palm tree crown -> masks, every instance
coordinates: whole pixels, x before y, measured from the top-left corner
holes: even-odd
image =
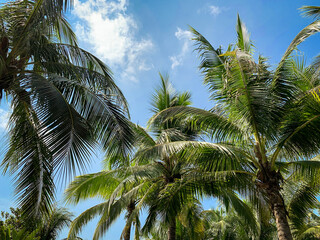
[[[167,121],[172,118],[181,119],[191,119],[195,122],[194,126],[200,127],[211,139],[217,143],[212,150],[212,155],[207,155],[194,151],[195,147],[204,147],[199,143],[185,143],[185,150],[191,152],[191,160],[202,164],[207,170],[215,171],[216,161],[222,163],[222,159],[231,169],[238,166],[231,164],[234,157],[244,164],[242,169],[252,176],[257,189],[262,198],[268,203],[276,220],[279,239],[293,239],[287,219],[287,212],[281,191],[284,179],[287,175],[302,173],[307,177],[319,167],[319,162],[312,158],[319,153],[320,148],[319,107],[319,78],[317,65],[305,66],[291,56],[292,51],[309,36],[320,31],[320,23],[315,21],[301,31],[292,42],[274,71],[270,70],[266,58],[259,56],[256,61],[253,56],[253,46],[246,28],[238,15],[237,24],[237,43],[229,46],[225,52],[221,48],[214,48],[205,37],[191,27],[201,62],[199,67],[204,77],[204,83],[209,87],[212,98],[215,102],[215,107],[209,111],[187,107],[173,107],[160,113],[154,117],[153,122]],[[210,148],[209,144],[204,148]],[[227,151],[229,157],[225,157]]]
[[[125,151],[130,145],[130,138],[132,134],[125,117],[126,111],[126,102],[123,95],[114,82],[109,68],[97,58],[88,52],[78,47],[75,36],[64,16],[64,11],[71,5],[69,1],[36,0],[28,1],[11,1],[3,4],[0,10],[0,100],[4,99],[4,94],[10,100],[12,109],[9,125],[10,142],[2,165],[4,171],[16,174],[16,192],[19,203],[24,213],[31,216],[50,211],[54,195],[54,188],[53,177],[58,174],[63,177],[85,167],[89,156],[98,143],[102,143],[103,147],[108,148],[110,142],[118,142],[118,151]]]

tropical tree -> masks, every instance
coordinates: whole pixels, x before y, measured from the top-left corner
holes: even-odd
[[[287,206],[290,226],[295,240],[306,240],[319,239],[320,235],[320,226],[319,217],[316,213],[317,209],[319,212],[320,204],[317,198],[319,194],[319,181],[316,182],[313,180],[306,181],[305,179],[298,179],[294,178],[288,180],[284,187],[284,194],[285,202],[288,202]],[[320,174],[315,174],[317,175],[311,177],[318,179]]]
[[[74,220],[68,236],[72,237],[81,230],[82,226],[95,216],[100,214],[101,218],[96,228],[94,235],[94,240],[102,236],[123,210],[127,211],[126,217],[127,219],[122,235],[125,240],[130,239],[130,233],[133,216],[136,227],[136,239],[139,234],[139,211],[135,211],[135,215],[132,214],[135,209],[136,204],[141,200],[139,195],[142,190],[137,191],[134,184],[127,181],[132,178],[132,171],[136,172],[142,170],[147,171],[147,165],[148,161],[143,163],[143,166],[134,167],[132,164],[133,162],[129,155],[126,156],[107,153],[106,161],[106,166],[109,170],[94,174],[85,175],[78,177],[70,185],[66,191],[66,200],[71,203],[76,204],[80,201],[92,197],[100,196],[107,201],[95,206],[87,210]],[[163,77],[160,73],[161,82],[161,86],[153,96],[152,111],[157,112],[171,106],[182,105],[186,105],[190,104],[190,97],[189,93],[177,94],[169,83],[167,76]],[[156,144],[152,137],[141,127],[136,125],[132,125],[135,135],[135,144],[136,148],[144,148],[148,146],[153,146]],[[169,132],[161,134],[163,138],[167,139],[177,134],[177,130]],[[146,188],[143,183],[139,188],[144,189]],[[159,135],[160,129],[153,131]],[[132,193],[132,187],[136,192]],[[166,128],[168,129],[168,123]]]
[[[204,233],[204,225],[201,216],[202,211],[203,211],[201,203],[198,200],[187,202],[189,203],[185,205],[183,210],[181,211],[177,217],[176,226],[176,240],[182,240],[203,239]],[[143,240],[159,240],[167,238],[167,226],[160,221],[157,221],[149,232],[144,234],[147,236],[143,236]]]
[[[131,226],[133,223],[136,227],[135,234],[135,239],[138,239],[139,235],[139,215],[136,215],[133,221],[127,221],[131,216],[134,209],[135,209],[136,199],[134,195],[128,197],[124,200],[119,197],[134,187],[131,183],[124,186],[118,186],[127,176],[126,169],[130,166],[124,167],[111,170],[107,170],[96,173],[79,176],[68,186],[65,194],[67,203],[77,204],[81,201],[91,198],[98,197],[105,201],[88,209],[75,218],[72,223],[69,230],[68,239],[73,239],[89,221],[98,216],[101,216],[97,224],[94,232],[93,239],[100,239],[118,218],[122,212],[126,212],[126,222],[121,236],[125,240],[130,240]],[[117,195],[113,194],[117,189]]]
[[[50,213],[43,216],[42,218],[36,226],[37,226],[37,235],[35,236],[39,236],[39,240],[53,240],[57,239],[58,235],[64,228],[69,226],[72,220],[73,214],[72,214],[64,208],[59,208],[56,206],[54,206]]]
[[[190,124],[194,124],[188,120],[180,120],[174,118],[162,123],[149,122],[149,128],[156,138],[153,142],[151,140],[139,148],[134,158],[139,167],[131,170],[131,177],[139,179],[141,183],[142,195],[139,202],[136,207],[135,211],[139,211],[141,207],[146,205],[148,208],[148,216],[142,230],[143,233],[149,233],[160,220],[160,227],[166,230],[168,240],[174,240],[186,233],[180,231],[183,227],[191,224],[192,220],[188,222],[184,216],[189,212],[196,212],[194,207],[198,201],[198,199],[208,195],[218,197],[223,203],[235,206],[239,213],[246,215],[248,223],[252,224],[253,216],[248,212],[248,208],[226,184],[228,182],[236,188],[239,184],[238,180],[247,181],[239,176],[234,177],[234,170],[230,175],[224,171],[223,167],[217,169],[217,173],[208,172],[200,170],[197,165],[187,160],[188,156],[179,151],[171,151],[162,146],[168,143],[169,149],[171,143],[186,142],[197,139],[199,131],[197,127],[191,128]],[[167,78],[163,78],[160,74],[162,86],[156,92],[153,97],[153,112],[156,114],[170,107],[179,106],[188,106],[190,103],[190,95],[186,92],[180,94],[173,92]],[[196,221],[192,228],[189,228],[187,235],[192,236],[200,236],[202,231],[201,227],[196,227]]]
[[[207,39],[194,29],[191,28],[201,61],[200,68],[204,76],[204,83],[208,86],[215,105],[210,111],[189,107],[175,107],[163,111],[153,118],[153,122],[161,122],[173,119],[192,119],[216,144],[208,144],[203,149],[204,143],[190,142],[171,144],[171,152],[183,148],[190,153],[190,160],[199,163],[203,163],[203,168],[215,172],[212,162],[217,161],[217,156],[223,156],[225,163],[230,165],[231,157],[243,154],[239,161],[245,160],[249,167],[244,168],[247,173],[252,176],[252,180],[255,184],[261,200],[267,202],[275,218],[276,222],[279,240],[292,239],[292,235],[287,218],[288,214],[282,192],[283,183],[290,173],[300,173],[310,177],[320,166],[319,161],[312,158],[319,153],[320,141],[319,115],[320,111],[319,90],[319,72],[316,64],[308,66],[294,59],[292,52],[305,39],[320,30],[320,22],[316,21],[304,28],[294,39],[284,54],[280,62],[274,71],[270,70],[266,59],[259,55],[257,62],[253,56],[253,45],[250,40],[248,31],[238,16],[237,23],[237,42],[225,51],[220,47],[215,49]],[[203,152],[211,148],[214,155],[201,155],[201,147]],[[253,193],[242,193],[253,198]],[[226,155],[226,150],[229,154],[229,161]],[[195,151],[196,147],[200,151]],[[255,201],[257,205],[259,201]]]
[[[0,221],[0,233],[1,239],[25,240],[29,239],[46,240],[55,240],[62,229],[69,226],[73,215],[64,208],[59,208],[55,205],[49,213],[45,215],[42,215],[41,219],[38,218],[33,220],[32,222],[28,219],[25,218],[20,209],[11,208],[11,214],[6,212],[1,212],[2,219],[4,219]]]
[[[63,13],[70,7],[70,1],[50,0],[42,0],[20,1],[16,0],[2,4],[0,11],[0,100],[6,99],[10,101],[12,111],[9,122],[9,131],[10,141],[2,165],[4,172],[15,175],[16,193],[19,205],[23,213],[31,217],[50,212],[54,196],[55,186],[53,180],[54,176],[66,177],[85,167],[92,151],[101,144],[105,149],[117,144],[117,151],[125,151],[130,145],[130,139],[132,133],[125,117],[127,110],[124,96],[114,82],[109,68],[100,60],[88,52],[78,47],[75,36]]]
[[[26,223],[23,218],[21,214],[21,210],[12,208],[10,208],[10,213],[3,211],[1,211],[0,227],[0,239],[7,240],[39,240],[39,237],[35,234],[37,234],[37,230],[32,229],[30,226],[34,227],[33,223],[26,227]]]
[[[276,232],[276,228],[270,217],[264,210],[265,209],[260,209],[260,212],[255,212],[257,223],[258,231],[253,231],[246,223],[245,219],[237,214],[233,208],[226,210],[223,206],[216,209],[203,211],[201,214],[204,224],[205,234],[202,239],[223,240],[227,239],[230,240],[232,239],[237,240],[273,240],[277,239]],[[252,208],[249,210],[254,211]]]
[[[37,238],[36,235],[36,231],[31,233],[30,233],[24,229],[22,230],[20,230],[12,229],[6,226],[1,226],[0,229],[0,236],[2,240],[39,240],[38,236]]]
[[[162,229],[166,229],[167,239],[177,239],[180,234],[179,230],[183,222],[186,226],[186,221],[181,221],[186,211],[188,212],[202,196],[213,196],[217,197],[224,203],[228,205],[233,205],[239,213],[246,215],[248,222],[252,224],[253,217],[248,210],[248,208],[228,186],[226,182],[235,187],[240,186],[239,181],[246,181],[240,173],[234,178],[235,171],[231,171],[226,173],[226,169],[222,166],[217,166],[217,172],[215,173],[200,170],[194,162],[187,161],[188,156],[178,150],[172,151],[169,149],[171,144],[176,145],[197,139],[198,131],[196,127],[191,129],[191,123],[188,119],[183,121],[174,118],[163,123],[155,124],[150,122],[149,129],[156,135],[156,141],[151,139],[140,148],[135,155],[134,160],[139,166],[135,168],[131,168],[131,177],[139,179],[141,183],[142,195],[135,211],[139,211],[142,206],[147,205],[149,213],[142,231],[144,233],[149,233],[160,220]],[[183,93],[175,97],[175,94],[171,93],[168,83],[161,77],[162,85],[154,96],[153,100],[154,112],[155,114],[169,107],[189,105],[187,94]],[[188,234],[191,236],[201,235],[201,229],[193,226]],[[186,209],[187,205],[192,207]],[[178,99],[186,99],[183,101]],[[240,166],[236,169],[239,170]]]
[[[232,240],[241,239],[245,240],[246,239],[250,239],[250,229],[246,229],[247,227],[245,223],[240,220],[243,220],[231,211],[226,213],[223,208],[215,210],[209,210],[202,212],[205,224],[205,228],[206,230],[204,239],[209,239],[224,240],[228,239]]]
[[[205,196],[217,196],[226,204],[235,206],[238,212],[246,216],[247,222],[256,227],[249,209],[229,186],[241,186],[239,179],[245,182],[246,178],[234,177],[235,172],[225,173],[223,166],[217,167],[222,173],[205,172],[199,169],[194,163],[190,163],[182,153],[170,153],[164,148],[158,148],[163,144],[179,141],[196,140],[198,130],[191,130],[190,121],[179,121],[174,119],[163,123],[150,125],[149,128],[156,137],[156,141],[142,128],[137,125],[134,129],[137,149],[129,165],[130,160],[126,158],[121,159],[121,163],[119,168],[90,175],[80,176],[71,184],[67,191],[67,200],[74,203],[89,197],[99,196],[107,200],[103,203],[95,206],[81,214],[72,224],[69,235],[72,238],[81,228],[85,224],[99,213],[101,218],[98,224],[93,239],[98,239],[110,226],[123,210],[127,210],[125,227],[122,236],[125,240],[130,238],[130,227],[132,222],[138,223],[139,212],[144,208],[148,209],[148,216],[141,232],[147,235],[156,229],[160,220],[159,231],[167,236],[168,240],[173,240],[187,235],[192,236],[201,236],[201,227],[190,227],[187,232],[180,231],[185,226],[192,225],[193,218],[187,221],[186,213],[191,211],[197,201],[197,197]],[[161,85],[153,96],[152,110],[155,114],[169,107],[178,106],[186,106],[190,104],[190,95],[186,93],[175,93],[167,78],[160,75]],[[110,160],[115,164],[113,156],[112,159],[108,158],[110,165]]]

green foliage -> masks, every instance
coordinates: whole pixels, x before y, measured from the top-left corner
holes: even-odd
[[[16,230],[16,229],[4,226],[1,226],[0,229],[0,239],[5,240],[40,240],[40,238],[36,236],[36,232],[34,232],[30,233],[23,229],[21,230]]]
[[[319,102],[319,61],[316,60],[312,65],[306,66],[303,59],[295,58],[292,53],[300,43],[310,36],[320,31],[320,21],[313,22],[298,33],[287,49],[275,70],[270,70],[266,58],[260,56],[257,60],[253,55],[253,46],[246,28],[238,15],[237,22],[237,40],[235,44],[231,44],[225,51],[220,47],[215,49],[207,39],[194,29],[190,27],[200,60],[199,68],[203,75],[205,84],[209,89],[215,106],[209,111],[186,106],[174,107],[163,110],[150,121],[156,124],[164,123],[174,119],[176,123],[187,120],[191,122],[190,127],[210,137],[211,142],[207,143],[193,142],[175,142],[157,147],[159,152],[163,151],[171,153],[183,152],[189,162],[200,167],[201,171],[217,173],[223,169],[232,172],[236,178],[240,172],[252,180],[251,184],[241,178],[237,178],[238,184],[227,184],[251,201],[254,208],[258,209],[267,203],[272,210],[276,206],[282,205],[282,214],[287,215],[282,189],[289,179],[297,179],[311,183],[316,180],[319,173],[318,161],[314,157],[320,153]],[[304,196],[304,205],[297,214],[295,221],[293,213],[289,211],[289,217],[292,216],[292,224],[298,224],[299,219],[306,215],[314,205],[315,195],[319,192],[314,187],[297,198]],[[286,215],[281,218],[282,227],[286,229],[286,233],[278,233],[282,236],[287,235],[282,239],[292,239]],[[310,14],[316,14],[316,8],[312,7],[303,8]],[[296,209],[299,204],[293,200],[290,206]]]
[[[4,171],[14,175],[16,182],[16,194],[19,206],[23,213],[31,218],[51,211],[54,195],[54,188],[53,175],[65,178],[86,167],[90,155],[99,145],[117,154],[121,153],[125,154],[131,146],[133,134],[127,119],[127,104],[123,95],[112,79],[112,74],[109,68],[98,58],[86,51],[78,47],[75,35],[65,17],[65,11],[72,5],[72,1],[48,0],[32,1],[11,1],[1,5],[0,16],[0,100],[4,100],[4,95],[11,100],[12,113],[10,117],[9,126],[10,141],[2,165]]]
[[[10,208],[11,214],[3,211],[1,213],[2,220],[0,222],[0,239],[21,240],[52,240],[56,239],[61,230],[65,227],[68,227],[71,221],[72,214],[64,208],[58,208],[55,206],[49,214],[45,215],[40,219],[35,219],[31,220],[25,218],[20,209]]]

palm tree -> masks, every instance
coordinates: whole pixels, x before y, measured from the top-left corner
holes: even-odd
[[[139,191],[133,194],[130,193],[131,188],[135,189],[134,185],[127,182],[124,185],[124,182],[131,178],[132,171],[147,171],[149,166],[151,168],[155,166],[144,165],[136,167],[132,166],[129,156],[111,154],[111,157],[107,152],[107,163],[109,170],[94,174],[85,175],[78,177],[70,185],[66,191],[66,200],[71,203],[76,204],[81,200],[97,196],[102,197],[108,201],[90,208],[73,221],[69,234],[72,238],[76,233],[80,231],[81,227],[96,215],[101,213],[101,217],[94,234],[94,239],[101,237],[123,210],[127,211],[126,217],[127,221],[122,234],[123,239],[129,240],[133,215],[135,219],[134,222],[136,226],[136,237],[139,233],[139,215],[137,211],[133,214],[136,205],[139,201]],[[161,86],[153,96],[152,111],[157,112],[171,106],[182,105],[186,105],[190,104],[190,97],[189,93],[177,94],[168,81],[168,76],[163,77],[160,73]],[[136,140],[135,145],[139,148],[144,148],[148,146],[153,146],[157,143],[153,139],[142,127],[133,125]],[[177,136],[177,131],[172,131],[163,132],[160,138],[165,138],[178,137],[182,135]],[[154,132],[159,135],[161,131],[158,127]],[[144,190],[146,186],[139,186]],[[166,124],[166,130],[170,126]],[[155,169],[149,169],[151,172]]]
[[[294,39],[286,51],[274,72],[270,70],[265,58],[260,55],[256,62],[253,56],[253,45],[250,40],[248,32],[238,15],[237,24],[237,41],[235,45],[230,45],[224,53],[221,48],[214,48],[205,37],[191,27],[201,61],[200,68],[204,76],[204,82],[209,88],[216,106],[209,111],[190,107],[175,107],[164,111],[155,116],[153,122],[167,121],[173,117],[177,119],[192,119],[216,144],[207,143],[205,152],[211,147],[213,154],[204,158],[195,149],[204,146],[204,143],[195,142],[180,143],[176,146],[171,145],[171,151],[183,148],[190,153],[190,160],[202,163],[204,168],[211,171],[215,171],[213,161],[217,161],[217,156],[222,156],[227,165],[232,156],[242,156],[239,161],[245,160],[248,164],[245,170],[252,178],[260,195],[268,204],[275,218],[277,227],[279,240],[291,240],[292,236],[287,217],[287,212],[281,189],[283,184],[285,175],[296,172],[306,175],[312,175],[315,170],[319,168],[319,161],[312,158],[319,153],[320,145],[319,111],[320,107],[319,94],[319,78],[317,65],[305,66],[302,61],[295,61],[291,54],[296,47],[309,36],[320,31],[320,21],[315,21],[301,31]],[[229,152],[229,161],[227,156],[225,152]]]
[[[64,11],[70,7],[70,1],[50,0],[42,0],[20,1],[16,0],[3,4],[0,10],[0,100],[4,100],[4,96],[10,100],[12,111],[9,123],[9,131],[10,141],[2,165],[4,172],[15,174],[16,186],[15,192],[20,206],[24,214],[32,216],[50,212],[54,196],[54,187],[53,176],[65,177],[85,167],[92,151],[101,143],[105,149],[111,148],[115,151],[126,151],[130,145],[130,138],[132,134],[126,119],[127,107],[125,99],[121,92],[114,82],[109,68],[95,56],[77,46],[76,38],[64,15]]]
[[[295,239],[300,240],[315,239],[319,239],[320,235],[320,227],[319,216],[315,212],[315,210],[319,210],[320,204],[317,198],[319,191],[319,182],[314,183],[314,180],[308,180],[299,178],[301,179],[290,179],[284,187],[284,197],[287,203],[287,207],[289,216],[289,220],[293,235]],[[318,179],[319,175],[318,173],[315,177]]]
[[[191,129],[189,120],[171,119],[163,123],[150,123],[149,127],[156,137],[156,141],[147,136],[148,141],[144,141],[144,145],[139,148],[135,155],[134,160],[138,166],[129,168],[130,176],[124,180],[121,184],[125,184],[133,179],[138,179],[137,185],[141,190],[138,202],[134,211],[137,212],[144,206],[148,207],[148,216],[142,230],[143,233],[148,233],[156,226],[158,221],[160,221],[161,228],[166,230],[168,240],[174,240],[177,238],[178,228],[181,224],[180,220],[187,210],[185,206],[193,206],[197,199],[208,195],[217,197],[226,204],[234,205],[239,213],[246,215],[248,222],[252,223],[252,217],[248,211],[248,208],[228,186],[226,182],[235,186],[239,185],[239,179],[245,181],[246,179],[239,176],[234,177],[234,171],[227,174],[223,171],[216,173],[208,172],[200,170],[195,164],[187,160],[187,156],[177,151],[168,151],[163,145],[183,142],[197,139],[198,129]],[[169,84],[168,80],[160,75],[161,79],[161,87],[156,92],[153,98],[153,112],[156,114],[169,107],[180,106],[187,106],[190,102],[188,93],[177,94],[173,92]],[[195,232],[189,233],[195,235],[200,234],[200,230],[194,227]]]
[[[118,168],[108,171],[101,172],[96,174],[80,176],[71,184],[67,191],[67,198],[69,202],[77,203],[81,200],[90,197],[99,196],[107,200],[103,203],[95,206],[81,214],[72,224],[69,234],[70,237],[74,236],[81,228],[85,224],[99,213],[101,218],[98,224],[93,239],[98,239],[110,226],[123,210],[127,210],[126,226],[122,235],[124,239],[129,239],[130,233],[130,227],[132,222],[138,223],[139,213],[144,206],[148,209],[149,213],[141,232],[145,234],[151,232],[157,225],[160,217],[162,232],[166,232],[168,240],[175,240],[179,233],[180,223],[188,221],[181,221],[188,206],[194,206],[194,202],[197,201],[196,196],[211,195],[219,197],[224,203],[234,205],[238,211],[246,216],[247,222],[253,222],[248,208],[228,186],[225,182],[238,186],[240,177],[234,178],[233,173],[227,174],[223,171],[216,173],[200,171],[193,163],[186,161],[186,157],[177,152],[168,154],[167,149],[161,149],[162,144],[196,139],[197,130],[190,130],[190,121],[178,121],[174,119],[160,124],[153,124],[148,126],[156,137],[155,141],[142,127],[135,126],[135,137],[138,150],[129,164],[130,160],[122,157],[122,164],[117,164]],[[152,112],[157,113],[169,107],[180,106],[186,106],[190,104],[190,95],[186,93],[175,93],[167,78],[160,75],[161,85],[153,96]],[[189,233],[196,235],[202,232],[195,227],[196,232]],[[108,160],[114,162],[114,158]]]
[[[256,213],[253,215],[257,215],[257,221],[258,231],[253,231],[246,223],[244,219],[235,212],[232,208],[227,210],[223,207],[218,209],[212,210],[204,210],[201,214],[204,224],[205,233],[202,239],[213,240],[226,240],[224,239],[232,240],[230,239],[239,240],[273,240],[277,239],[276,234],[276,228],[272,222],[270,221],[270,217],[266,215],[261,215],[265,212]]]
[[[234,240],[240,239],[247,240],[251,239],[249,232],[246,228],[247,227],[245,223],[240,220],[243,220],[231,211],[226,212],[223,208],[215,210],[209,210],[202,212],[205,224],[205,228],[206,230],[204,239],[208,239],[225,240],[227,239]]]
[[[46,240],[52,240],[56,239],[61,230],[65,227],[69,226],[71,222],[72,214],[64,208],[60,208],[55,205],[50,212],[50,213],[43,215],[41,219],[37,218],[31,222],[22,215],[22,211],[19,209],[15,209],[11,208],[11,214],[5,212],[1,212],[1,214],[5,221],[0,221],[0,235],[1,239],[25,240],[29,239]]]
[[[182,240],[203,239],[204,231],[204,225],[201,216],[203,210],[200,202],[196,200],[195,201],[191,201],[187,203],[177,217],[176,226],[176,240]],[[147,236],[143,236],[143,240],[159,240],[167,238],[167,226],[160,221],[157,221],[149,232],[145,234]]]
[[[72,239],[81,231],[82,227],[95,217],[100,216],[100,219],[97,224],[94,232],[93,239],[100,239],[103,235],[121,214],[122,212],[126,211],[126,218],[127,220],[121,236],[122,236],[124,240],[130,240],[131,227],[132,223],[136,226],[135,236],[138,240],[139,232],[139,215],[135,215],[133,220],[129,222],[128,220],[131,216],[136,204],[135,199],[135,195],[130,195],[124,200],[119,197],[123,195],[128,196],[124,193],[131,190],[133,186],[132,184],[128,184],[125,186],[118,186],[127,176],[126,170],[129,166],[127,167],[122,167],[111,170],[107,170],[92,174],[88,174],[76,177],[76,178],[68,187],[65,194],[66,201],[73,204],[77,204],[81,201],[86,200],[90,198],[97,197],[104,199],[105,201],[88,209],[75,218],[71,224],[68,236],[68,238]],[[117,189],[117,195],[113,194]]]
[[[54,206],[50,213],[44,216],[43,217],[39,223],[37,229],[37,236],[39,236],[39,240],[55,240],[62,229],[69,226],[72,220],[71,220],[73,216],[67,209],[63,208],[59,208],[56,206]]]

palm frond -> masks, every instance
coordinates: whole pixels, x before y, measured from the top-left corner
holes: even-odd
[[[121,172],[121,169],[117,169],[119,170],[104,171],[96,173],[83,175],[76,177],[75,179],[68,187],[65,191],[65,201],[69,203],[75,204],[79,203],[79,201],[98,196],[105,198],[108,198],[116,187],[117,187],[121,180],[121,176],[118,176],[118,172]]]
[[[319,201],[317,200],[317,196],[319,192],[319,190],[311,185],[307,184],[301,184],[301,185],[297,190],[293,197],[288,205],[288,211],[293,228],[298,230],[302,228],[305,223],[304,221],[312,209],[319,207]]]
[[[315,19],[319,19],[320,15],[320,7],[318,6],[302,6],[299,10],[301,11],[303,16],[309,17],[313,17]]]
[[[102,214],[103,213],[107,213],[108,211],[109,202],[105,202],[94,206],[90,208],[85,211],[72,221],[72,223],[71,223],[68,235],[68,239],[74,239],[76,236],[87,223],[98,215]]]
[[[245,52],[250,52],[253,46],[250,40],[250,36],[247,29],[243,23],[242,22],[238,13],[237,20],[237,26],[236,24],[237,36],[238,39],[237,44],[238,48]]]
[[[212,139],[216,139],[218,141],[223,141],[227,139],[235,139],[240,140],[245,134],[240,126],[235,123],[237,122],[231,122],[223,113],[214,110],[208,111],[192,107],[182,106],[176,106],[164,110],[155,115],[151,118],[150,122],[157,125],[159,121],[160,122],[170,121],[172,118],[180,120],[179,119],[190,121],[190,126],[191,130],[196,131],[200,130],[210,134],[209,135]],[[180,121],[177,122],[180,123]]]
[[[47,213],[50,211],[54,197],[53,170],[52,154],[46,143],[45,137],[41,130],[41,124],[34,111],[28,103],[20,100],[18,95],[12,102],[13,112],[10,118],[9,127],[10,141],[8,150],[3,160],[2,165],[5,172],[10,171],[11,174],[15,174],[20,169],[20,173],[15,175],[16,187],[15,191],[17,196],[18,204],[21,208],[25,216],[36,217],[41,213]]]
[[[277,76],[279,72],[286,60],[290,55],[296,48],[297,46],[309,37],[320,31],[320,23],[319,21],[315,21],[300,31],[292,41],[282,57],[279,63],[275,72],[275,79],[277,79]]]

